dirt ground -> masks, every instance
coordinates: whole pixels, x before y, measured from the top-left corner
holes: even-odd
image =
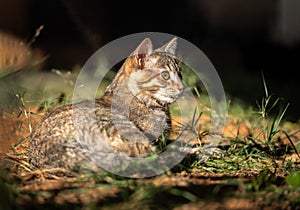
[[[11,113],[2,112],[0,120],[1,151],[0,155],[1,161],[0,187],[1,195],[1,209],[74,209],[78,208],[83,209],[172,209],[180,210],[207,209],[300,209],[300,190],[290,190],[285,181],[287,175],[281,171],[264,174],[264,170],[255,168],[243,168],[221,172],[215,171],[206,163],[187,170],[175,168],[164,174],[145,179],[130,179],[107,173],[95,174],[91,173],[75,176],[61,169],[37,169],[28,163],[26,152],[28,143],[28,136],[33,126],[41,119],[43,112],[38,115],[33,115],[15,112]],[[255,132],[246,122],[241,122],[235,118],[230,118],[223,135],[231,139],[240,136],[246,136]],[[300,137],[300,126],[292,125],[293,141],[298,141]],[[299,160],[296,154],[290,154],[285,158],[299,164]],[[280,137],[284,145],[288,145],[289,141],[284,136]],[[230,141],[223,141],[223,147],[230,147]],[[261,190],[255,190],[255,182]],[[272,187],[263,186],[264,182]],[[264,180],[257,184],[259,179]],[[38,109],[32,111],[36,113]]]

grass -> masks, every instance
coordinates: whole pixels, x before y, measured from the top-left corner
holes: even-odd
[[[270,94],[264,79],[263,81],[265,95],[257,107],[246,105],[242,105],[234,100],[230,102],[228,121],[224,134],[220,143],[218,153],[210,157],[203,163],[196,154],[188,156],[176,167],[162,175],[146,179],[130,179],[121,177],[108,173],[87,173],[75,178],[61,169],[53,169],[41,170],[34,167],[27,162],[27,150],[28,139],[26,138],[40,115],[62,105],[70,102],[70,92],[55,91],[51,94],[46,92],[39,94],[40,98],[34,97],[34,91],[26,87],[21,88],[12,93],[15,108],[10,117],[22,120],[22,128],[24,132],[20,134],[5,157],[0,170],[0,183],[1,197],[1,209],[17,209],[38,208],[49,209],[58,208],[113,209],[170,209],[207,208],[211,209],[224,207],[230,209],[230,202],[238,202],[235,206],[258,208],[269,206],[274,208],[295,209],[300,203],[300,173],[299,156],[297,149],[299,142],[299,125],[287,126],[287,129],[283,129],[284,119],[288,106],[283,100]],[[181,130],[191,128],[198,133],[199,139],[195,144],[195,148],[200,147],[207,135],[212,135],[205,124],[209,124],[209,100],[205,100],[205,90],[195,86],[194,94],[202,99],[201,101],[199,113],[194,115],[191,126],[179,125]],[[68,80],[63,73],[54,72],[54,79],[60,78],[64,81]],[[72,81],[63,84],[69,87],[73,85]],[[196,85],[197,81],[190,79],[189,83]],[[177,109],[173,113],[178,113]]]

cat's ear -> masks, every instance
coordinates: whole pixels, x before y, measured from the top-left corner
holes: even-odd
[[[174,55],[176,54],[177,44],[177,37],[174,38],[166,44],[162,46],[163,47],[157,49],[156,51],[160,52],[164,52]]]
[[[144,66],[144,61],[145,57],[153,52],[153,46],[151,40],[149,38],[145,38],[147,39],[144,39],[131,55],[135,57],[136,62],[140,68],[143,68]]]
[[[147,55],[148,54],[152,53],[153,49],[153,46],[151,40],[149,38],[145,38],[135,50],[133,53],[134,55],[145,54]]]

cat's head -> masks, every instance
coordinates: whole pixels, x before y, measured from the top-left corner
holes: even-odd
[[[173,102],[184,92],[184,85],[182,81],[180,63],[178,59],[176,58],[175,53],[177,45],[177,38],[175,38],[158,49],[153,50],[151,39],[147,38],[141,42],[141,43],[125,62],[122,70],[128,77],[128,87],[134,96],[146,103],[153,101],[162,105],[168,104]]]

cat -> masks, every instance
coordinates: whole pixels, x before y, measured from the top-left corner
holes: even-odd
[[[97,162],[101,160],[109,165],[118,165],[115,154],[120,154],[124,157],[145,157],[155,152],[162,138],[167,138],[171,130],[171,120],[168,105],[176,101],[183,93],[185,89],[182,79],[180,62],[176,57],[177,37],[154,51],[151,39],[145,38],[124,62],[112,82],[106,89],[103,96],[92,101],[90,100],[68,105],[58,108],[46,115],[31,133],[28,154],[30,163],[39,168],[50,168],[57,167],[79,172],[83,169],[95,171],[102,169]]]

